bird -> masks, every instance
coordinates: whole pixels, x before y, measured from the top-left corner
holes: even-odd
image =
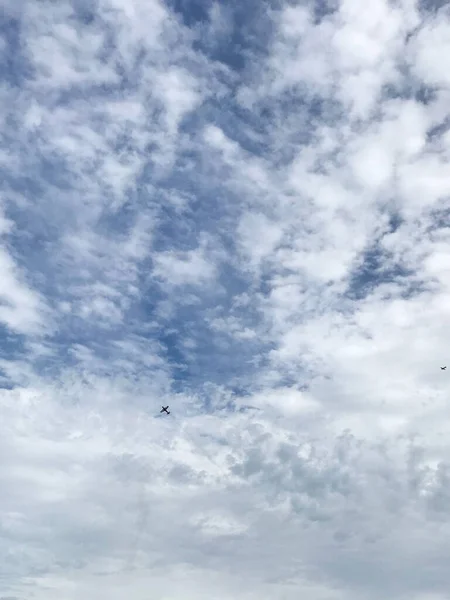
[[[441,367],[443,366],[439,367],[442,369],[440,370],[446,370],[447,367],[445,366]]]
[[[160,413],[165,412],[166,414],[170,414],[170,411],[168,411],[169,405],[165,407],[163,405],[162,408],[160,412]]]

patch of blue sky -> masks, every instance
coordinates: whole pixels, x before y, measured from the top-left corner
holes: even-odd
[[[85,25],[89,25],[93,23],[96,19],[96,10],[98,7],[98,0],[77,0],[72,7],[74,16],[82,23]]]
[[[196,25],[210,21],[210,11],[214,8],[215,0],[165,0],[166,5],[170,6],[174,13],[180,17],[184,25],[191,29],[194,29]]]
[[[445,118],[439,123],[428,130],[427,135],[427,142],[437,142],[441,141],[443,135],[447,133],[450,129],[450,116]]]
[[[156,196],[154,200],[157,213],[158,225],[154,233],[154,251],[162,251],[167,249],[178,250],[187,250],[197,248],[199,237],[202,233],[214,236],[215,244],[229,250],[233,249],[237,220],[242,209],[235,195],[226,187],[217,172],[217,177],[203,177],[202,167],[196,161],[197,169],[193,164],[191,169],[187,170],[176,169],[170,179],[164,182],[165,187],[155,192]],[[176,202],[170,203],[171,196],[181,199],[187,205],[180,211]],[[215,167],[205,166],[209,176],[209,169]]]
[[[268,9],[277,7],[281,4],[274,0],[262,4],[256,0],[250,0],[244,3],[236,0],[225,5],[216,4],[210,0],[205,2],[197,0],[170,0],[169,4],[181,18],[183,22],[187,27],[200,32],[194,44],[194,49],[203,53],[211,60],[220,62],[236,72],[242,72],[247,68],[255,53],[259,55],[267,51],[267,42],[270,37],[273,25],[269,15]],[[218,29],[214,28],[214,23],[210,21],[213,7],[221,11],[221,23]],[[204,35],[206,25],[212,25],[213,28],[209,35]]]
[[[220,98],[213,97],[205,101],[200,110],[187,117],[181,125],[180,130],[192,134],[196,132],[201,132],[203,127],[207,124],[212,124],[221,128],[227,137],[236,142],[247,152],[258,155],[264,155],[268,148],[267,143],[267,137],[270,132],[271,121],[262,118],[257,110],[253,112],[241,106],[232,93],[228,93]]]
[[[383,100],[392,99],[410,99],[427,106],[432,104],[436,99],[438,92],[437,87],[424,82],[414,73],[413,65],[411,62],[411,58],[407,50],[412,46],[423,27],[423,22],[408,32],[405,36],[405,52],[398,65],[398,75],[394,81],[386,82],[382,87],[381,103],[379,105],[380,110],[383,106]]]
[[[235,305],[235,299],[249,290],[249,283],[248,276],[240,269],[238,264],[234,264],[231,260],[235,251],[235,247],[233,246],[232,233],[230,233],[230,238],[224,242],[224,248],[228,253],[229,260],[222,263],[218,278],[218,284],[217,291],[220,296],[220,304],[216,309],[228,313],[232,308],[234,314],[238,314],[242,312],[248,320],[249,324],[254,324],[254,320],[257,314],[255,306],[246,306],[245,309]]]
[[[87,321],[79,316],[70,314],[61,316],[58,333],[51,341],[58,350],[59,356],[69,360],[70,354],[60,352],[65,343],[69,348],[76,343],[88,347],[96,346],[96,355],[115,353],[111,343],[120,336],[132,334],[150,326],[146,336],[167,344],[170,362],[179,364],[181,355],[177,353],[177,344],[181,347],[183,339],[194,337],[208,339],[206,326],[201,337],[198,326],[193,328],[192,323],[202,322],[202,314],[208,307],[213,305],[218,292],[213,290],[208,302],[208,294],[203,294],[200,307],[189,307],[186,312],[181,306],[178,310],[178,316],[165,322],[160,316],[158,325],[162,328],[169,327],[177,333],[168,337],[164,330],[155,332],[151,325],[155,322],[158,305],[168,297],[151,278],[145,285],[150,265],[148,260],[142,266],[139,284],[141,296],[135,299],[124,315],[123,322],[105,328],[94,320]],[[35,288],[44,293],[48,300],[54,302],[65,298],[63,290],[83,283],[86,276],[78,274],[52,258],[52,247],[57,254],[58,247],[55,241],[56,231],[45,231],[46,221],[34,220],[30,223],[26,222],[27,213],[13,215],[18,226],[11,240],[19,264],[23,263],[33,275]],[[103,233],[116,238],[124,234],[134,218],[133,212],[128,214],[129,219],[125,218],[127,211],[122,210],[119,214],[113,216],[109,215],[100,221],[98,229]],[[166,221],[167,228],[160,249],[184,248],[190,244],[183,243],[182,229],[183,219],[174,230],[173,214]],[[89,279],[108,282],[101,270],[101,266],[89,270]],[[204,341],[199,350],[206,357],[211,354],[211,346]],[[186,336],[188,323],[191,323],[192,331]],[[195,243],[195,230],[190,237],[190,242]],[[46,360],[42,356],[40,364]],[[54,359],[48,358],[49,364]]]
[[[339,6],[338,0],[314,0],[312,4],[312,10],[314,18],[314,23],[317,25],[321,23],[325,19],[334,13],[338,10]]]
[[[39,152],[35,146],[31,152],[21,145],[15,151],[20,154],[21,164],[20,172],[11,171],[6,167],[0,171],[4,177],[2,183],[7,202],[7,215],[16,221],[18,231],[24,233],[34,230],[44,235],[50,231],[56,232],[60,226],[73,224],[79,211],[79,207],[68,202],[60,202],[68,195],[72,194],[77,185],[77,175],[70,167],[66,158],[60,155],[48,155]],[[26,202],[14,202],[16,195],[21,195]],[[32,145],[34,140],[29,140]],[[59,201],[54,201],[57,196]]]
[[[19,20],[9,17],[1,12],[0,15],[0,36],[2,37],[4,44],[0,53],[0,73],[2,81],[14,87],[20,87],[26,80],[30,73],[28,63],[21,51],[22,46],[21,39],[21,26]]]
[[[449,6],[447,0],[419,0],[419,6],[422,11],[427,13],[432,12],[437,12],[444,8]]]
[[[353,300],[362,300],[374,291],[378,286],[388,283],[395,283],[399,286],[411,289],[412,282],[411,277],[415,274],[411,270],[406,268],[400,264],[392,263],[389,258],[380,246],[378,242],[374,242],[364,253],[360,264],[351,275],[346,295]]]
[[[233,94],[229,94],[219,99],[212,98],[204,104],[201,111],[191,118],[186,127],[190,129],[195,119],[199,130],[203,122],[208,122],[220,127],[227,137],[238,144],[250,156],[260,157],[270,160],[275,168],[288,164],[295,156],[299,148],[313,142],[316,130],[325,125],[334,125],[345,116],[339,103],[330,98],[324,98],[312,93],[307,86],[289,88],[275,97],[261,98],[255,106],[250,110],[241,105]],[[275,137],[273,132],[280,128],[283,132],[281,138],[279,130]]]
[[[244,340],[235,339],[226,333],[217,332],[212,329],[207,320],[210,311],[202,304],[178,308],[175,315],[156,333],[156,340],[165,347],[164,353],[172,371],[174,390],[179,391],[186,389],[200,389],[205,381],[220,384],[228,385],[232,382],[240,382],[244,379],[251,377],[257,367],[251,363],[256,351],[260,351],[263,345],[260,341]]]
[[[119,65],[115,66],[115,72],[117,76],[117,81],[112,82],[90,83],[82,82],[78,83],[72,82],[68,86],[60,85],[52,95],[42,99],[47,105],[56,107],[75,106],[77,102],[81,104],[88,100],[90,107],[102,107],[102,101],[113,98],[115,94],[119,98],[129,87],[129,82],[122,73]],[[110,58],[106,52],[103,62],[108,62]],[[96,122],[101,123],[101,116]]]
[[[180,15],[185,25],[190,28],[197,24],[208,20],[209,16],[209,11],[214,4],[213,0],[168,0],[167,3],[176,14]]]
[[[442,208],[431,211],[430,216],[431,223],[426,228],[427,233],[442,231],[446,229],[450,229],[450,208]],[[449,196],[443,200],[446,200],[448,204],[450,200],[450,196]]]
[[[397,77],[384,83],[381,88],[380,101],[375,112],[372,116],[373,119],[381,119],[383,115],[382,110],[385,101],[391,99],[410,99],[420,103],[426,106],[432,103],[436,98],[436,89],[423,81],[414,73],[413,66],[408,50],[413,43],[423,27],[423,22],[418,27],[413,28],[405,34],[405,52],[400,58],[397,67]]]
[[[78,328],[62,327],[58,334],[47,338],[42,345],[42,352],[26,343],[20,335],[11,335],[0,340],[0,358],[12,364],[17,361],[23,361],[43,378],[57,378],[68,369],[76,367],[86,368],[86,364],[78,358],[77,352],[82,348],[95,355],[98,366],[96,371],[111,375],[117,374],[117,357],[118,353],[114,346],[105,339],[99,340],[98,336],[89,331],[85,323],[80,320]],[[21,383],[23,376],[18,376],[13,372],[4,374],[4,381],[12,388]]]
[[[182,214],[178,214],[177,208],[165,199],[161,191],[157,192],[159,204],[157,211],[158,226],[154,233],[153,250],[157,252],[169,249],[174,250],[189,250],[197,247],[199,233],[207,231],[213,231],[225,210],[221,202],[215,196],[199,193],[195,198],[191,193],[195,191],[195,185],[190,186],[186,184],[181,190],[172,188],[174,194],[182,194],[190,199],[188,210],[183,210]],[[210,213],[211,209],[216,209],[215,220]]]
[[[20,357],[26,350],[26,340],[24,336],[12,334],[4,325],[0,325],[0,358],[7,360],[14,360]]]
[[[409,269],[405,268],[402,264],[393,262],[392,258],[381,246],[382,236],[372,241],[358,262],[358,266],[350,274],[346,297],[352,300],[362,300],[375,290],[380,285],[394,282],[412,291],[413,281],[412,276],[415,274]],[[386,230],[383,235],[395,233],[401,227],[404,222],[400,213],[392,207],[392,200],[386,202],[386,211],[388,218]]]

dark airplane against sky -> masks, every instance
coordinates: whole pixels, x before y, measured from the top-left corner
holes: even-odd
[[[164,407],[163,405],[162,408],[160,412],[160,413],[165,412],[166,414],[170,414],[170,411],[168,411],[169,406]]]

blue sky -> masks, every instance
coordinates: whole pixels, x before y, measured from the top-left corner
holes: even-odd
[[[445,6],[435,2],[373,0],[369,9],[356,0],[293,3],[136,0],[29,2],[5,0],[0,19],[0,400],[0,489],[0,599],[149,598],[180,599],[361,600],[442,600],[450,586],[447,559],[450,550],[448,376],[438,368],[446,363],[450,324],[449,90],[450,16]],[[172,407],[169,418],[158,415],[161,404]]]

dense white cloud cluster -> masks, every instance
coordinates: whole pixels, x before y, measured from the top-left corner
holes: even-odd
[[[449,371],[443,371],[450,332],[449,72],[450,16],[447,8],[412,0],[389,0],[288,3],[209,3],[130,0],[66,0],[55,3],[3,2],[0,20],[0,410],[0,600],[60,600],[110,598],[316,600],[443,600],[449,589],[450,516]],[[171,407],[171,417],[158,415],[162,403]]]

